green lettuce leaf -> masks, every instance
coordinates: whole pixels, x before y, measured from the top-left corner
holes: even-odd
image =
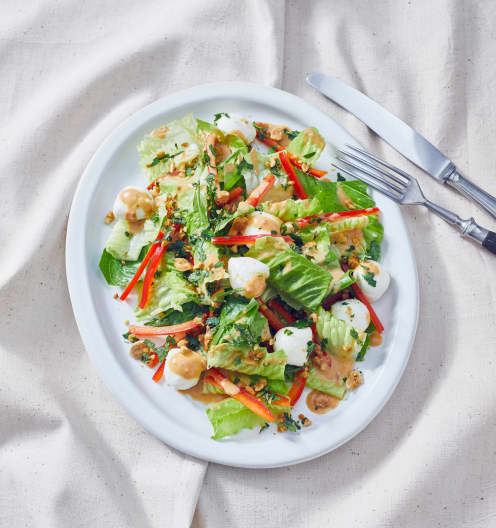
[[[124,261],[113,256],[104,248],[99,264],[99,267],[106,280],[109,285],[113,285],[125,287],[134,276],[149,247],[144,247],[140,255],[138,261],[132,262]]]
[[[331,274],[303,256],[292,251],[286,243],[280,239],[272,237],[264,237],[256,240],[246,255],[255,258],[267,264],[270,269],[269,283],[289,305],[297,309],[303,308],[311,312],[316,311],[327,293],[332,280]]]
[[[317,333],[326,351],[338,356],[356,359],[366,339],[366,333],[358,330],[349,325],[345,322],[337,318],[329,312],[320,307],[317,313],[318,317],[316,325]]]
[[[263,202],[261,205],[261,209],[265,212],[269,213],[279,218],[284,222],[290,222],[296,220],[296,219],[319,214],[323,212],[320,201],[315,197],[311,199],[297,200],[289,199],[278,202]]]
[[[324,140],[315,127],[309,127],[298,134],[287,146],[287,150],[309,166],[311,166],[320,156],[325,147],[325,142]]]
[[[182,306],[187,303],[200,301],[193,287],[188,281],[184,279],[181,273],[174,268],[173,262],[174,256],[167,252],[167,264],[160,269],[161,275],[154,279],[152,288],[148,302],[144,309],[136,308],[135,313],[138,320],[146,319],[171,309],[177,311],[182,311]]]
[[[261,426],[265,423],[264,419],[252,412],[241,403],[232,398],[228,398],[207,408],[206,412],[214,430],[213,439],[218,439],[233,435],[246,428],[251,429],[258,425]]]
[[[280,380],[284,379],[284,372],[287,356],[283,351],[279,351],[271,353],[267,352],[265,348],[259,346],[257,347],[235,344],[227,342],[223,342],[215,346],[210,346],[207,359],[208,367],[215,367],[224,368],[248,374],[255,374],[272,379]],[[254,361],[252,357],[253,352],[261,353],[261,357]]]
[[[157,208],[156,214],[144,222],[142,229],[135,234],[130,233],[129,223],[124,219],[119,219],[113,227],[106,244],[105,250],[113,256],[118,259],[129,261],[137,261],[144,246],[155,240],[162,224],[166,211],[165,206],[161,205]]]
[[[206,411],[214,430],[213,439],[218,439],[233,435],[246,428],[251,429],[257,426],[263,426],[266,422],[260,417],[245,407],[243,404],[232,398],[228,398],[209,407]],[[276,416],[283,412],[288,412],[288,407],[270,404],[268,407]]]
[[[344,380],[339,380],[339,382],[334,382],[330,380],[326,379],[322,377],[318,374],[318,370],[314,367],[309,370],[306,385],[306,386],[312,389],[318,390],[326,393],[341,399],[343,398],[346,392],[346,388]]]
[[[201,317],[209,309],[206,306],[200,305],[195,302],[189,302],[182,305],[181,310],[175,310],[171,308],[161,313],[149,321],[146,322],[146,325],[157,326],[166,326],[175,325],[190,321],[196,317]]]
[[[366,243],[366,253],[370,259],[377,261],[380,259],[381,253],[381,243],[383,239],[384,229],[377,216],[370,216],[367,225],[362,228],[363,235]]]
[[[171,171],[195,159],[200,155],[203,145],[197,133],[197,120],[190,114],[183,118],[167,124],[167,131],[164,138],[157,137],[151,132],[145,136],[138,146],[138,150],[140,157],[140,166],[151,182],[163,174]],[[167,156],[161,161],[157,162],[157,154],[164,152]]]
[[[295,169],[300,180],[309,197],[317,197],[321,203],[322,213],[327,213],[346,210],[350,209],[344,206],[340,201],[338,192],[340,186],[342,191],[352,200],[356,209],[363,209],[375,206],[375,201],[367,194],[367,185],[358,180],[338,182],[332,182],[316,178],[297,169]]]

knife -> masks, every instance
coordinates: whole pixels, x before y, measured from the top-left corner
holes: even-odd
[[[478,203],[496,218],[496,198],[468,180],[457,171],[455,164],[451,161],[421,135],[370,98],[354,88],[334,77],[315,72],[307,75],[307,82],[326,96],[353,114],[404,156],[441,183],[445,183]]]

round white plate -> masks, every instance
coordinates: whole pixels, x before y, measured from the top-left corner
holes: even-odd
[[[224,83],[198,86],[163,98],[139,111],[116,129],[97,151],[80,180],[73,202],[68,225],[66,259],[68,284],[75,317],[85,346],[105,383],[131,415],[149,431],[174,448],[199,458],[233,466],[255,468],[284,466],[310,460],[334,449],[358,434],[384,406],[399,381],[408,360],[416,329],[418,312],[418,280],[413,253],[399,208],[391,201],[378,195],[373,195],[381,209],[385,232],[382,261],[394,278],[386,295],[374,305],[385,327],[383,346],[369,350],[365,361],[359,367],[364,373],[364,384],[345,398],[338,408],[325,415],[315,415],[307,409],[302,396],[295,413],[303,412],[314,424],[298,433],[275,434],[272,428],[263,432],[249,431],[221,441],[210,440],[212,430],[203,405],[151,379],[153,371],[130,358],[129,347],[120,336],[126,331],[124,321],[133,319],[132,305],[114,300],[113,295],[117,288],[108,286],[98,268],[99,259],[110,229],[103,220],[119,190],[127,184],[146,184],[138,166],[137,144],[144,134],[157,127],[191,112],[196,117],[211,121],[217,112],[236,112],[251,119],[286,124],[296,129],[315,125],[331,145],[358,144],[348,133],[330,118],[300,98],[278,89],[245,83]],[[332,153],[327,149],[317,166],[329,170]]]

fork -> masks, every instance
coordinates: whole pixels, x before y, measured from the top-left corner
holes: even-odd
[[[496,254],[496,233],[488,230],[477,224],[473,218],[463,220],[456,214],[426,199],[416,179],[409,174],[360,148],[350,145],[346,145],[347,150],[337,149],[337,160],[342,163],[333,163],[333,166],[343,172],[364,182],[401,205],[424,205],[447,222],[457,227],[463,237],[469,238],[480,244],[494,254]]]

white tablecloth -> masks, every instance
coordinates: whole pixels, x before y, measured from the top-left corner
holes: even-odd
[[[83,2],[70,0],[0,3],[0,197],[0,368],[0,526],[184,527],[192,523],[196,528],[223,526],[305,527],[309,526],[394,527],[488,527],[496,525],[496,286],[496,258],[458,237],[450,227],[422,209],[404,210],[417,256],[421,287],[421,312],[416,342],[404,378],[385,409],[363,433],[335,452],[309,463],[285,469],[249,471],[209,465],[184,456],[159,442],[128,417],[103,386],[85,353],[73,318],[65,282],[64,259],[65,229],[73,192],[84,167],[103,139],[127,116],[165,94],[203,82],[226,80],[246,80],[277,86],[300,95],[336,118],[369,148],[415,173],[430,198],[495,230],[496,222],[471,202],[428,179],[370,133],[358,121],[304,84],[305,72],[319,70],[333,74],[365,91],[433,140],[471,178],[496,195],[496,62],[496,4],[491,1],[293,1],[137,2],[133,0]]]

